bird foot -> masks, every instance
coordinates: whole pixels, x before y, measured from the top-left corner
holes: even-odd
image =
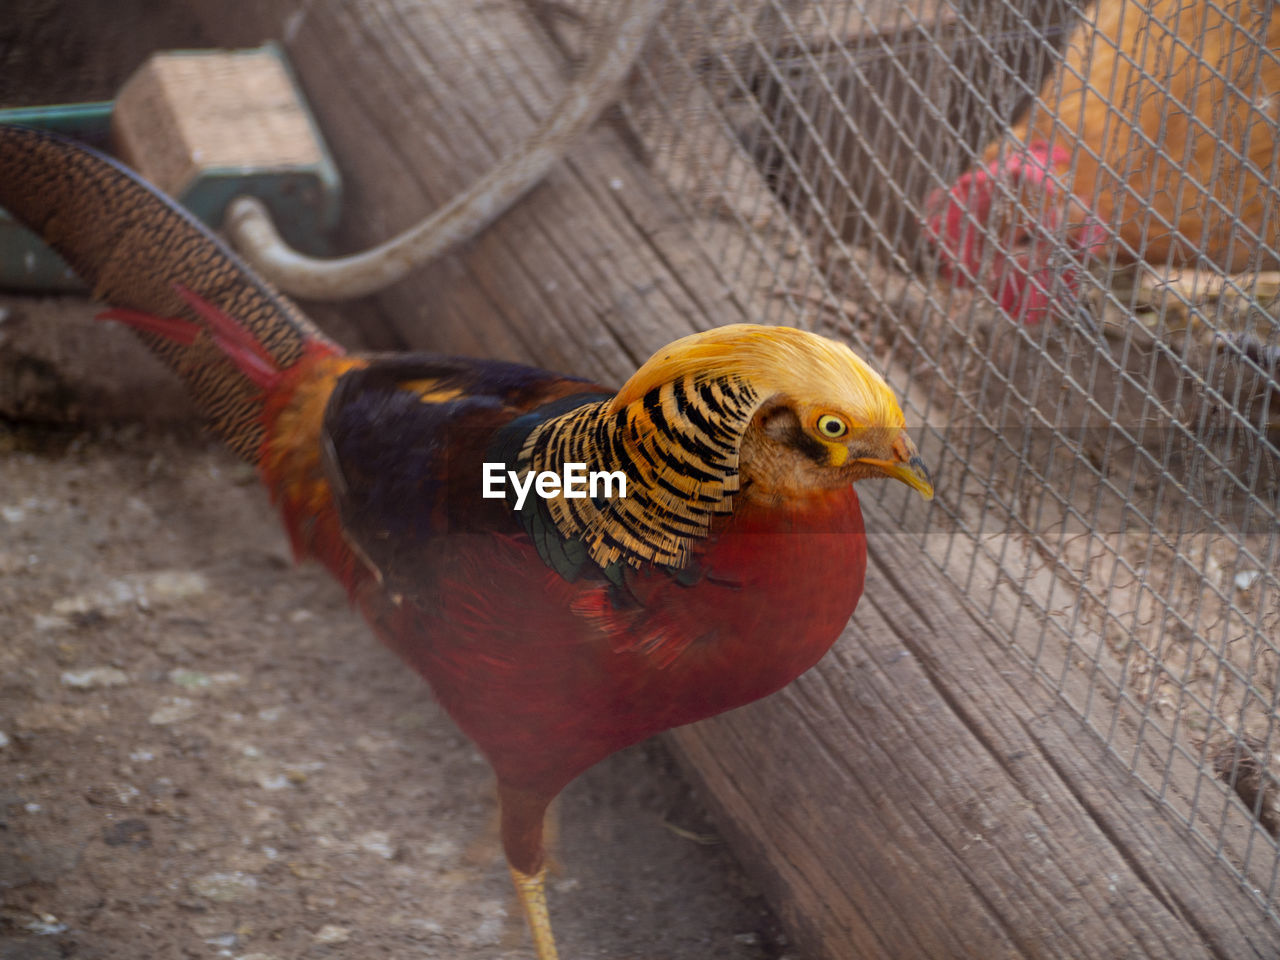
[[[534,874],[526,874],[514,867],[510,867],[510,872],[533,939],[538,960],[558,960],[558,954],[553,937],[545,893],[546,870],[544,866]]]

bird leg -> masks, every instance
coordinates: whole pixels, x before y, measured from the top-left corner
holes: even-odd
[[[501,827],[504,849],[517,894],[535,944],[537,960],[559,960],[553,936],[545,894],[546,860],[543,835],[544,820],[550,797],[545,792],[510,787],[500,781],[498,788],[501,812]]]
[[[545,894],[545,884],[546,870],[545,865],[532,875],[526,874],[514,866],[509,866],[510,872],[534,942],[537,960],[558,960],[558,954],[552,932]]]

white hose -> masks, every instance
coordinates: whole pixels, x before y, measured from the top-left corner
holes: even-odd
[[[490,172],[419,224],[367,251],[340,258],[314,259],[288,247],[276,230],[264,205],[251,197],[239,197],[229,205],[224,226],[238,250],[253,267],[284,292],[304,298],[330,300],[354,298],[379,291],[469,239],[490,225],[543,178],[596,119],[604,107],[616,100],[622,84],[639,55],[648,32],[663,9],[666,0],[630,0],[622,14],[596,48],[583,74],[576,78],[556,108],[535,134],[499,162]]]

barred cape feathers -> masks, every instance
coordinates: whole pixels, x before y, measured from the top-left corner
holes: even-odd
[[[547,421],[530,433],[517,459],[516,472],[558,471],[564,463],[588,463],[592,469],[619,471],[626,477],[627,496],[608,499],[554,497],[545,501],[545,509],[558,534],[570,543],[575,543],[614,580],[621,566],[649,562],[676,568],[684,567],[695,542],[706,537],[715,516],[732,511],[732,495],[739,489],[738,444],[758,405],[757,393],[739,379],[703,381],[687,376],[661,385],[615,414],[606,399]]]
[[[538,551],[554,566],[575,567],[588,557],[616,582],[622,566],[651,563],[683,570],[696,543],[706,538],[716,517],[733,511],[733,495],[740,489],[738,448],[760,405],[774,395],[804,400],[818,383],[833,394],[854,398],[870,423],[902,425],[902,414],[884,380],[845,345],[795,328],[735,324],[678,339],[647,361],[613,398],[583,406],[543,422],[528,434],[514,466],[518,473],[557,471],[566,463],[587,463],[588,469],[620,471],[627,477],[627,497],[615,499],[552,497],[543,509],[562,542],[554,545],[555,559],[544,541]],[[537,542],[552,532],[540,527],[536,506],[525,509],[525,525]]]

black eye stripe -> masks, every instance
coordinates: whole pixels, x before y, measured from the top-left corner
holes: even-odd
[[[818,465],[827,465],[829,458],[828,448],[820,441],[816,439],[806,431],[796,426],[789,431],[788,440],[791,446]]]

